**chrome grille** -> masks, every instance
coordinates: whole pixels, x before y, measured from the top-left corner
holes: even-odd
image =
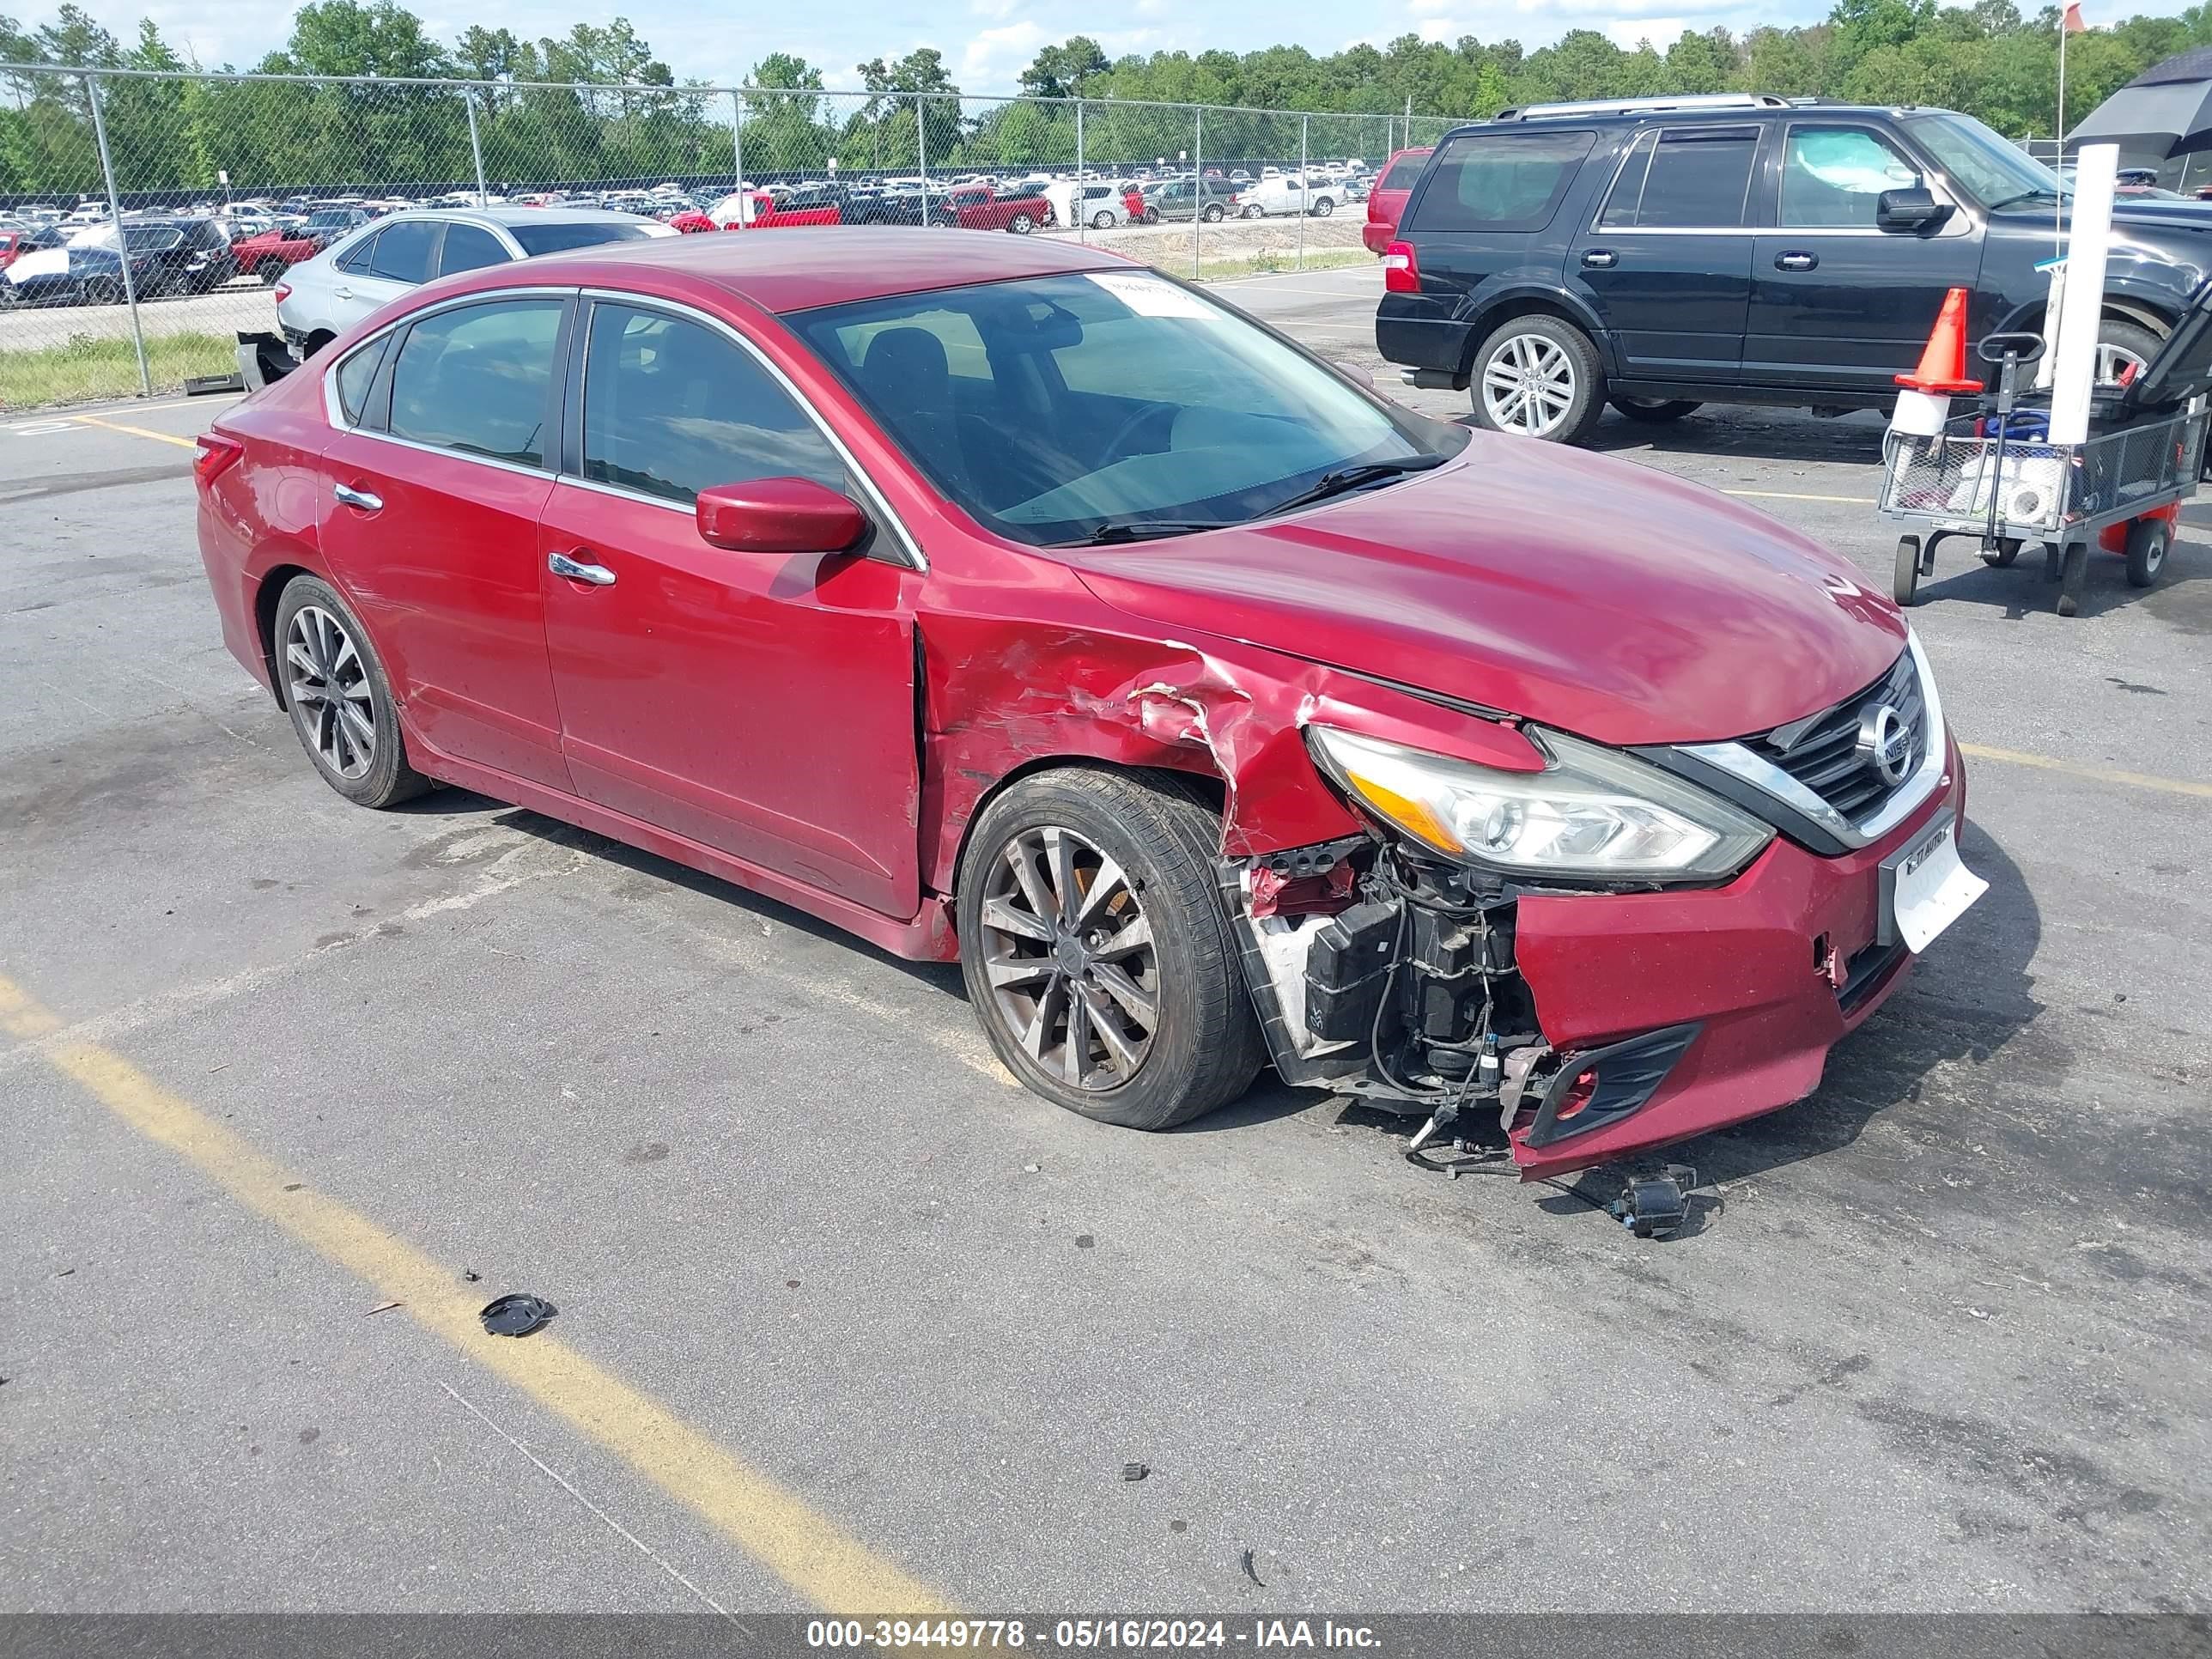
[[[1911,652],[1907,651],[1872,685],[1816,714],[1743,742],[1745,747],[1788,774],[1854,824],[1879,810],[1899,789],[1911,786],[1929,741],[1928,713]],[[1885,704],[1895,709],[1908,734],[1909,755],[1900,785],[1889,785],[1859,748],[1860,727],[1870,711]]]

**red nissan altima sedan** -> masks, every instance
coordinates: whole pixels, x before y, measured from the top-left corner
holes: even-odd
[[[1786,1105],[1817,1085],[1827,1051],[1894,990],[1911,959],[1982,890],[1957,855],[1965,782],[1925,655],[1893,606],[1832,554],[1753,510],[1656,471],[1417,417],[1218,300],[1102,252],[1031,240],[847,228],[617,245],[474,272],[426,286],[221,417],[200,446],[199,537],[229,649],[273,694],[326,783],[371,808],[449,782],[574,823],[792,904],[908,957],[960,960],[975,1014],[1006,1065],[1037,1094],[1095,1119],[1161,1129],[1236,1098],[1260,1071],[1465,1127],[1483,1115],[1531,1176],[1604,1162]]]

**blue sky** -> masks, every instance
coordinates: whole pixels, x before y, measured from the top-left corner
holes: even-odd
[[[786,25],[762,21],[766,7],[724,18],[683,0],[617,0],[584,9],[532,0],[413,0],[435,36],[447,40],[472,22],[531,36],[563,33],[571,23],[625,14],[681,77],[727,85],[769,51],[789,50],[823,67],[830,87],[857,87],[854,64],[928,45],[942,51],[964,91],[1007,93],[1039,46],[1080,32],[1099,40],[1110,54],[1222,47],[1241,52],[1288,42],[1327,53],[1362,40],[1381,43],[1408,30],[1445,41],[1469,33],[1486,40],[1514,37],[1533,49],[1575,27],[1596,28],[1630,47],[1646,36],[1664,46],[1685,28],[1723,25],[1741,33],[1764,24],[1810,22],[1829,9],[1828,0],[1370,0],[1352,6],[1321,0],[859,0],[795,10]],[[154,17],[169,40],[211,68],[227,61],[245,66],[284,40],[295,0],[90,0],[86,8],[118,34],[126,34],[142,15]],[[2185,0],[2141,0],[2120,5],[2087,3],[2092,24],[2138,13],[2176,13]],[[33,3],[16,14],[27,24],[45,21],[52,8]]]

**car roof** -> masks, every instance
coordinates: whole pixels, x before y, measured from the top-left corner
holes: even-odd
[[[380,225],[409,219],[471,222],[502,227],[578,223],[605,223],[634,224],[641,222],[641,216],[596,209],[556,205],[544,207],[516,206],[447,207],[405,210],[388,215],[376,222]]]
[[[1778,118],[1843,119],[1954,113],[1940,106],[1865,105],[1818,100],[1791,100],[1718,106],[1670,105],[1660,99],[1645,101],[1623,100],[1620,106],[1594,109],[1571,106],[1552,112],[1537,106],[1526,113],[1509,111],[1498,119],[1466,124],[1449,131],[1439,143],[1474,132],[1536,131],[1547,129],[1590,126],[1722,125],[1736,125]]]
[[[522,286],[557,279],[681,296],[701,289],[720,289],[764,311],[781,313],[912,292],[1084,270],[1132,269],[1134,262],[1103,250],[1039,238],[908,228],[839,227],[779,228],[726,234],[655,238],[566,251],[480,273],[480,287]]]

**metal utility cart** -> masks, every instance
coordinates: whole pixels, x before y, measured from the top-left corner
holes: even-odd
[[[1913,526],[1898,543],[1893,592],[1900,605],[1914,604],[1920,578],[1933,572],[1935,548],[1947,537],[1973,537],[1990,566],[2011,566],[2030,542],[2044,545],[2045,578],[2059,585],[2056,610],[2064,617],[2077,612],[2093,543],[2126,557],[2130,583],[2146,588],[2159,580],[2173,534],[2180,501],[2196,493],[2204,454],[2208,391],[2212,391],[2212,311],[2206,307],[2209,283],[2166,344],[2125,386],[2099,400],[2086,442],[2053,445],[2043,435],[2045,411],[2020,404],[2016,386],[2019,371],[2043,354],[2039,335],[1997,334],[1983,340],[1979,355],[2001,371],[1999,393],[1973,413],[1954,417],[1934,437],[1890,432],[1886,441],[1880,508],[1886,515]]]

